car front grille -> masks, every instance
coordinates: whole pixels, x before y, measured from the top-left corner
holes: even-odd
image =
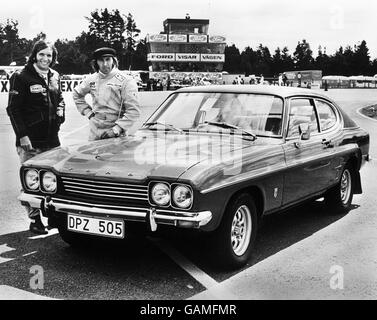
[[[88,179],[66,177],[62,177],[62,179],[64,190],[67,195],[73,195],[80,198],[94,198],[100,201],[109,201],[109,200],[122,202],[127,201],[139,201],[148,202],[148,187],[143,185],[138,185],[115,182],[100,181]]]

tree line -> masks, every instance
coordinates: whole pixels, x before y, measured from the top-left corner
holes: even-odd
[[[316,58],[313,57],[313,53],[308,42],[304,39],[298,43],[292,56],[286,46],[282,49],[278,47],[272,55],[269,49],[261,44],[255,49],[248,47],[241,52],[235,45],[227,46],[225,50],[225,58],[224,69],[230,73],[243,73],[246,75],[252,74],[268,76],[276,76],[280,73],[285,71],[300,70],[322,70],[323,75],[342,75],[346,76],[357,75],[372,76],[377,73],[377,59],[371,60],[366,41],[362,40],[358,45],[344,47],[340,47],[333,55],[329,55],[319,46]]]
[[[304,39],[297,44],[292,55],[287,47],[277,48],[272,54],[269,48],[260,43],[256,48],[248,46],[242,52],[233,44],[225,47],[225,61],[223,70],[230,73],[263,75],[269,77],[277,76],[280,72],[295,70],[309,70],[313,69],[322,70],[323,75],[362,75],[369,76],[377,74],[377,59],[371,60],[366,41],[362,40],[358,45],[341,47],[332,55],[327,54],[325,48],[319,47],[315,58],[308,42]],[[137,26],[132,14],[122,15],[119,10],[97,9],[90,13],[89,17],[84,17],[88,22],[88,30],[84,31],[73,40],[59,39],[54,43],[59,53],[58,58],[58,63],[55,69],[63,74],[83,74],[91,72],[89,63],[95,49],[102,46],[110,46],[117,50],[119,59],[119,69],[140,70],[148,70],[147,53],[147,46],[144,39],[139,39],[141,30]],[[19,38],[18,21],[13,19],[7,19],[4,23],[0,23],[0,65],[9,65],[12,61],[19,65],[24,65],[35,41],[42,38],[46,38],[46,34],[40,33],[34,39]]]
[[[124,15],[117,9],[110,11],[107,9],[97,9],[90,13],[90,17],[84,17],[88,22],[88,30],[84,31],[73,40],[61,39],[56,40],[54,44],[58,52],[58,63],[54,68],[62,74],[83,74],[91,72],[90,63],[92,56],[94,50],[100,47],[109,46],[115,49],[118,54],[120,69],[143,70],[148,70],[146,44],[144,39],[139,40],[140,30],[137,26],[132,14]],[[39,33],[35,38],[31,39],[19,38],[18,20],[8,19],[4,23],[0,23],[0,65],[8,65],[14,61],[17,65],[24,65],[35,41],[49,36],[44,33]]]

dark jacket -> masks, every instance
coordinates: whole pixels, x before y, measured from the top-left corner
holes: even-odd
[[[49,85],[47,85],[43,78],[38,74],[33,65],[28,65],[19,72],[15,72],[10,79],[10,87],[7,111],[16,135],[16,146],[20,146],[20,138],[25,136],[29,137],[34,148],[52,148],[60,145],[58,134],[60,126],[65,120],[64,112],[65,108],[65,104],[61,92],[59,82],[59,75],[56,71],[50,70],[48,74],[48,81]],[[57,110],[58,106],[63,108],[63,117],[57,117]]]

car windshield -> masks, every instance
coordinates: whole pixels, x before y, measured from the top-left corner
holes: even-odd
[[[247,93],[230,93],[208,92],[179,92],[170,96],[157,111],[147,122],[157,122],[167,124],[159,128],[169,128],[169,126],[182,130],[216,132],[223,130],[235,130],[233,126],[252,133],[258,136],[281,136],[282,132],[283,102],[281,98],[271,95],[267,95]],[[219,126],[209,125],[212,123],[224,123],[228,126]],[[156,128],[157,126],[146,126],[150,128]]]

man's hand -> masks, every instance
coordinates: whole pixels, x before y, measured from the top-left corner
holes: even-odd
[[[57,120],[59,124],[63,124],[65,121],[64,109],[62,107],[58,107],[57,110],[56,115],[57,113]]]
[[[114,137],[119,137],[120,135],[123,131],[121,127],[117,125],[116,125],[110,129],[106,131],[101,135],[101,139],[113,138]]]
[[[58,117],[63,117],[64,115],[64,109],[61,107],[57,107],[57,109],[56,113]]]
[[[112,128],[110,129],[109,129],[106,131],[101,135],[101,139],[106,139],[116,137],[116,135]]]
[[[29,151],[33,150],[33,147],[30,140],[28,136],[23,136],[25,137],[20,138],[20,145],[25,151]]]

